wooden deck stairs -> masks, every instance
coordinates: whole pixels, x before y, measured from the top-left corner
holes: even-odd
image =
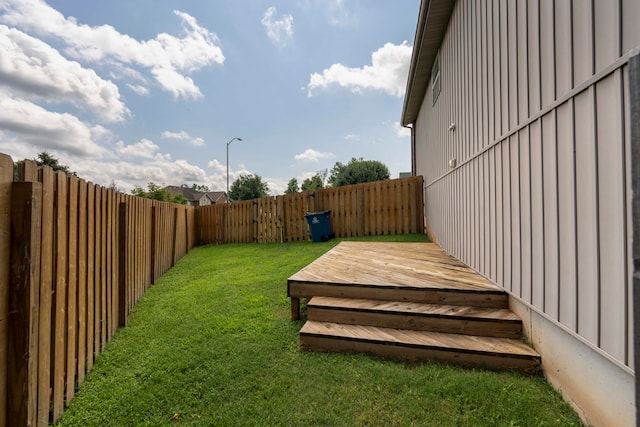
[[[540,364],[540,356],[522,341],[522,321],[508,309],[508,296],[501,289],[431,243],[389,243],[343,242],[333,249],[288,279],[288,294],[292,302],[292,318],[299,319],[299,298],[307,298],[307,320],[300,332],[301,347],[306,350],[341,352],[364,352],[388,358],[404,360],[431,360],[465,366],[495,369],[516,369],[528,372],[535,371]]]

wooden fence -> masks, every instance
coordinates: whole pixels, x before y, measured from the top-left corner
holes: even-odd
[[[333,232],[338,236],[353,236],[423,232],[423,197],[421,177],[408,178],[265,198],[244,202],[195,208],[150,200],[120,193],[27,161],[20,163],[18,182],[13,182],[13,160],[0,153],[0,426],[46,426],[57,420],[100,354],[120,326],[126,325],[129,312],[151,284],[197,243],[284,242],[309,239],[309,230],[304,213],[331,209]]]
[[[331,210],[331,220],[333,233],[338,237],[347,237],[389,234],[424,233],[422,177],[410,177],[292,194],[221,205],[212,205],[195,208],[195,219],[198,244],[224,243],[271,242],[285,242],[309,239],[309,228],[305,216],[305,212],[313,212]]]
[[[53,170],[49,167],[39,168],[29,160],[20,165],[19,182],[13,182],[13,163],[10,157],[0,154],[0,426],[45,426],[59,417],[87,372],[91,370],[96,356],[103,351],[119,327],[126,325],[128,313],[150,285],[193,247],[195,240],[195,208],[143,199],[117,192]]]

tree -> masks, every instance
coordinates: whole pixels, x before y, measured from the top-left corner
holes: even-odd
[[[110,189],[117,192],[124,192],[118,186],[118,182],[112,179],[108,187]]]
[[[229,192],[229,196],[231,200],[250,200],[267,196],[269,191],[267,183],[263,182],[261,177],[257,175],[242,175],[232,183]]]
[[[186,185],[188,184],[183,184],[182,183],[181,188],[188,188],[196,191],[203,192],[208,192],[210,191],[208,187],[208,186],[194,183],[190,186]]]
[[[304,191],[315,190],[319,190],[324,188],[323,180],[319,173],[318,173],[313,176],[313,177],[305,179],[302,184],[301,186],[301,190]]]
[[[373,161],[352,158],[347,165],[337,162],[332,169],[327,183],[333,187],[336,187],[360,183],[371,182],[381,180],[389,179],[390,175],[388,168],[381,161]]]
[[[49,166],[55,171],[62,171],[69,175],[77,176],[76,172],[71,171],[69,167],[65,165],[61,165],[58,159],[46,151],[38,153],[37,157],[34,160],[38,166]]]
[[[297,179],[296,178],[292,178],[288,183],[287,185],[287,189],[285,190],[284,194],[291,194],[299,192],[300,190]]]
[[[187,204],[187,199],[181,194],[173,194],[165,188],[162,188],[153,182],[149,182],[147,192],[141,186],[135,186],[131,192],[132,194],[140,197],[162,201],[175,203],[180,204]]]

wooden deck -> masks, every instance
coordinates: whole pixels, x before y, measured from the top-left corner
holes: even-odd
[[[473,306],[484,307],[507,308],[507,300],[501,288],[486,279],[441,249],[438,245],[431,243],[342,242],[334,248],[292,276],[288,280],[288,295],[291,299],[291,311],[292,319],[299,319],[299,299],[321,296],[389,300],[387,290],[394,289],[393,300],[426,303],[442,303],[454,305],[467,305],[470,299],[475,299]]]
[[[433,360],[467,366],[486,367],[494,369],[518,369],[527,372],[535,371],[541,361],[539,355],[521,341],[522,321],[508,309],[508,296],[504,291],[432,243],[393,243],[343,242],[288,279],[288,295],[291,299],[291,319],[300,319],[299,300],[307,297],[307,321],[300,331],[300,342],[303,349],[320,351],[365,352],[385,357],[408,360]]]
[[[434,243],[394,243],[372,242],[341,242],[340,244],[289,278],[289,281],[316,283],[359,284],[386,286],[390,285],[412,287],[491,291],[502,291],[499,287],[484,278],[458,260],[448,254]]]

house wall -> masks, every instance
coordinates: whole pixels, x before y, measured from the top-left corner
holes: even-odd
[[[612,369],[633,378],[633,335],[630,186],[630,124],[628,92],[628,59],[632,50],[640,45],[640,3],[636,0],[534,0],[518,1],[498,0],[478,2],[461,0],[456,3],[440,50],[441,92],[434,105],[430,88],[426,94],[415,125],[416,172],[425,178],[425,208],[428,225],[443,248],[503,287],[518,303],[546,321],[544,328],[528,331],[540,340],[551,333],[548,325],[556,325],[560,331],[598,354],[602,368],[586,365],[585,369]],[[548,346],[541,345],[544,363],[558,367],[560,357],[570,357],[571,352],[551,352]],[[611,403],[634,419],[626,404],[634,399],[632,388],[630,396]],[[601,419],[587,413],[599,408],[586,408],[586,419]],[[577,397],[576,406],[592,404]],[[456,159],[457,167],[449,168],[449,160]]]

